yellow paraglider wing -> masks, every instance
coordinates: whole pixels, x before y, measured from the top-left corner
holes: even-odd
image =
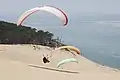
[[[62,46],[57,48],[54,50],[66,49],[67,47],[68,50],[72,50],[76,52],[78,54],[80,54],[81,53],[79,49],[73,46]]]

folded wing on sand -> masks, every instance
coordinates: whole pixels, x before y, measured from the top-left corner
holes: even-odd
[[[19,19],[18,18],[17,26],[21,25],[26,18],[32,14],[39,11],[43,11],[48,12],[53,14],[62,20],[63,24],[63,26],[66,26],[68,22],[68,18],[66,14],[65,15],[65,11],[64,13],[61,9],[51,6],[47,5],[44,5],[44,6],[33,8],[29,10],[28,10],[21,15]]]
[[[74,58],[67,58],[69,59],[65,59],[61,61],[57,64],[57,69],[59,67],[63,64],[71,62],[75,62],[78,63],[78,60]]]

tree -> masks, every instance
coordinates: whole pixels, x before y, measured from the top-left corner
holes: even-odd
[[[0,21],[0,43],[5,44],[31,44],[31,43],[44,45],[49,46],[56,46],[56,42],[57,44],[61,44],[61,42],[59,38],[55,39],[53,39],[53,36],[55,36],[51,33],[47,31],[45,32],[42,30],[38,30],[37,32],[37,29],[29,27],[23,26],[19,26],[19,27],[15,24],[2,21]]]

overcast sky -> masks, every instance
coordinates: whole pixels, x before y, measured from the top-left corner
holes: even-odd
[[[8,13],[15,14],[19,14],[26,10],[27,10],[34,7],[38,6],[42,4],[46,4],[53,5],[57,7],[61,8],[66,11],[66,12],[70,14],[74,14],[84,12],[89,12],[100,13],[104,13],[108,14],[108,13],[112,14],[116,14],[120,13],[120,9],[119,11],[120,5],[120,0],[0,0],[0,8],[1,12],[0,10],[1,13],[0,14]]]

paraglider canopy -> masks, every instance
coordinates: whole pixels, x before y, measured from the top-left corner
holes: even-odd
[[[63,26],[66,26],[68,23],[68,18],[65,12],[62,10],[53,6],[45,5],[43,6],[42,6],[30,9],[31,10],[28,10],[22,14],[18,20],[17,25],[18,26],[22,24],[27,17],[34,13],[39,11],[43,11],[48,12],[53,14],[59,18],[60,18],[63,23]]]
[[[63,64],[71,62],[75,62],[78,63],[78,60],[74,58],[69,58],[65,59],[61,61],[57,64],[57,68],[61,66]]]
[[[81,53],[79,49],[73,46],[62,46],[55,49],[56,50],[66,49],[74,51],[78,54],[80,54]]]

